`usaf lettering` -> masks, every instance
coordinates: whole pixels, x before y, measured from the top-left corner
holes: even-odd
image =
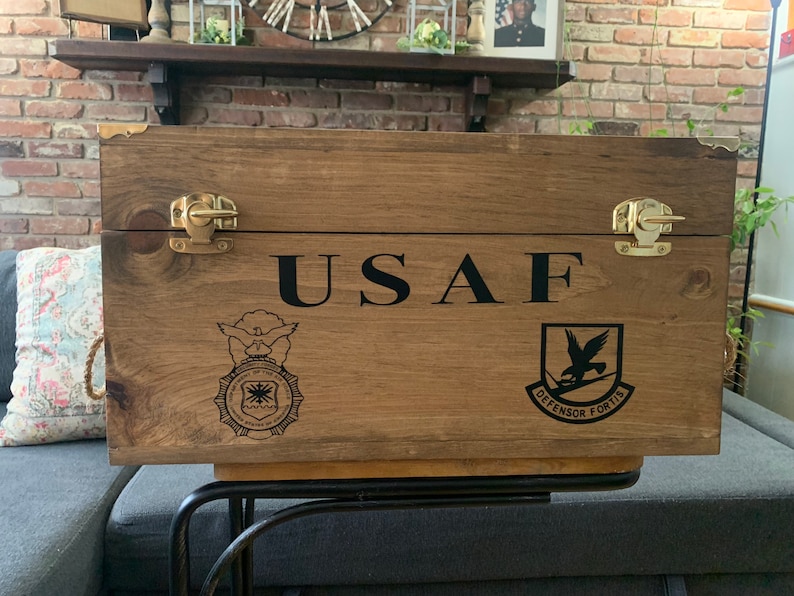
[[[299,259],[310,258],[303,255],[269,255],[278,261],[280,297],[285,303],[298,307],[315,307],[324,304],[331,298],[333,285],[333,260],[342,255],[330,254],[320,254],[316,258],[325,259],[326,269],[326,292],[323,298],[314,302],[306,302],[300,298],[298,290],[298,267]],[[361,273],[365,279],[394,293],[394,297],[388,302],[378,302],[368,297],[364,290],[360,290],[360,300],[359,305],[390,306],[403,302],[409,297],[411,290],[410,284],[406,280],[378,267],[375,260],[382,261],[389,259],[398,263],[402,268],[406,268],[406,259],[404,254],[395,254],[383,253],[370,256],[361,264]],[[535,253],[523,253],[531,258],[531,297],[522,303],[541,303],[556,302],[549,298],[549,280],[558,279],[564,281],[566,287],[570,287],[571,267],[567,265],[563,274],[555,275],[550,274],[550,264],[552,257],[573,257],[579,265],[583,265],[582,252],[537,252]],[[455,272],[443,292],[439,292],[439,300],[432,303],[437,305],[453,304],[448,295],[452,289],[468,288],[474,298],[467,303],[474,304],[503,303],[491,291],[470,255],[466,254]]]

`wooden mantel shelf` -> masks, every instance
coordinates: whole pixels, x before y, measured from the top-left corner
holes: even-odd
[[[96,40],[62,40],[51,42],[49,53],[51,57],[79,69],[148,71],[155,90],[155,106],[166,123],[178,123],[178,106],[173,105],[179,95],[175,86],[179,75],[240,75],[408,82],[463,86],[469,89],[467,104],[467,121],[471,130],[474,119],[483,119],[492,84],[499,87],[554,89],[575,77],[575,64],[567,62],[486,57],[482,56],[453,56],[400,52],[367,52],[326,49],[305,50],[255,47],[239,47],[179,43],[165,44]]]

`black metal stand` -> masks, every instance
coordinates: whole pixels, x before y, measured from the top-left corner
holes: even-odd
[[[622,473],[548,476],[379,479],[361,480],[214,482],[196,490],[186,498],[173,518],[170,533],[170,592],[172,596],[188,596],[190,571],[188,533],[191,516],[201,506],[214,500],[227,499],[229,503],[231,538],[230,544],[218,559],[204,582],[201,594],[212,595],[224,574],[231,571],[231,594],[249,596],[253,595],[253,567],[252,544],[261,534],[282,523],[308,515],[353,510],[372,510],[536,504],[549,502],[551,492],[610,490],[629,487],[638,480],[640,470]],[[316,499],[287,508],[257,522],[253,523],[254,505],[256,498]]]

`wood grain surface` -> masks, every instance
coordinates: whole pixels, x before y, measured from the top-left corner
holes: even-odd
[[[668,257],[644,259],[619,256],[614,250],[614,237],[584,236],[284,234],[235,234],[235,248],[226,255],[179,255],[171,251],[163,232],[105,232],[103,238],[107,364],[110,393],[109,439],[114,461],[206,461],[224,463],[327,460],[576,457],[715,452],[718,444],[728,245],[724,238],[675,238]],[[297,323],[284,367],[298,377],[303,400],[298,419],[281,435],[265,440],[237,437],[220,419],[214,399],[221,379],[236,365],[219,324],[234,325],[247,313],[260,310],[278,315],[285,323]],[[542,323],[623,326],[622,379],[637,389],[621,411],[594,424],[566,424],[544,414],[531,402],[524,387],[541,380]],[[398,294],[363,277],[360,264],[375,255],[403,255],[404,266],[394,257],[381,257],[380,267],[411,285],[407,299],[389,306]],[[298,298],[320,306],[301,307],[283,302],[277,255],[299,255]],[[558,252],[549,261],[548,302],[533,302],[532,259],[527,253]],[[456,272],[468,254],[495,302],[478,302],[466,278]],[[327,269],[331,261],[331,288],[329,296]]]
[[[729,246],[736,155],[700,145],[696,140],[478,134],[153,127],[141,134],[104,140],[101,151],[103,226],[102,242],[108,396],[108,444],[113,464],[214,462],[219,477],[242,479],[425,475],[588,473],[635,469],[646,455],[718,453]],[[221,193],[238,205],[238,230],[221,233],[235,243],[228,254],[176,254],[168,241],[186,235],[169,227],[170,202],[195,191]],[[645,196],[664,202],[687,221],[674,224],[671,254],[655,258],[627,257],[616,253],[611,211],[620,201]]]
[[[731,233],[737,155],[700,145],[696,139],[681,139],[461,133],[151,127],[146,133],[103,141],[101,148],[103,229],[113,230],[170,230],[169,203],[187,192],[219,193],[238,203],[240,231],[298,232],[611,234],[613,207],[629,198],[649,196],[669,205],[674,213],[688,218],[673,227],[673,235],[718,235]]]

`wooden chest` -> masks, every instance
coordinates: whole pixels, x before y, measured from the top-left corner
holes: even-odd
[[[155,127],[132,135],[117,135],[118,127],[101,128],[102,234],[110,460],[116,464],[214,462],[218,478],[318,478],[603,472],[638,468],[644,455],[718,453],[730,233],[736,168],[736,153],[702,145],[695,139],[541,136],[534,135]]]

